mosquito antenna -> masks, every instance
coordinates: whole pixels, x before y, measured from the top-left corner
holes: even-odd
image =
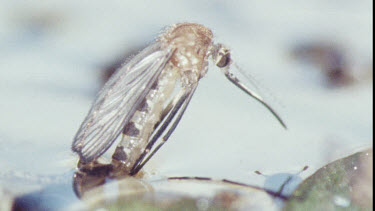
[[[243,91],[255,99],[267,108],[279,122],[286,130],[287,128],[287,126],[286,125],[279,115],[275,112],[273,108],[266,103],[260,96],[248,88],[240,82],[238,78],[236,78],[233,74],[228,71],[225,71],[225,76],[235,85]]]

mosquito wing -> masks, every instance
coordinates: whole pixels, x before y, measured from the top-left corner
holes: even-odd
[[[82,161],[89,162],[103,154],[112,144],[120,134],[125,125],[129,122],[139,105],[145,97],[171,57],[174,49],[165,49],[161,48],[160,43],[157,42],[142,51],[114,74],[99,93],[88,114],[77,133],[72,144],[72,150],[78,153]]]

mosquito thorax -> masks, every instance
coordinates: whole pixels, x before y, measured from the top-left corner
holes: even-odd
[[[209,51],[212,43],[213,35],[212,31],[206,27],[202,25],[193,23],[181,23],[172,26],[165,31],[159,38],[162,44],[166,47],[174,49],[174,52],[170,59],[171,64],[176,68],[178,68],[184,82],[187,85],[196,83],[199,79],[205,75],[207,71]]]

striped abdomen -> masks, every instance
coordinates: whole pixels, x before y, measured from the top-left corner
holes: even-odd
[[[122,140],[121,141],[112,157],[115,160],[119,161],[125,165],[126,170],[130,170],[144,150],[153,131],[156,125],[161,119],[161,115],[165,107],[167,102],[176,86],[176,82],[180,76],[177,68],[175,68],[171,62],[169,62],[150,91],[137,109],[129,123],[124,127]]]

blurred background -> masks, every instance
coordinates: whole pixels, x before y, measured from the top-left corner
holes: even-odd
[[[78,158],[70,149],[73,138],[101,86],[117,66],[149,44],[169,25],[184,22],[193,22],[203,24],[214,32],[216,42],[222,43],[232,50],[234,62],[247,73],[242,78],[247,84],[256,86],[258,91],[280,114],[288,126],[289,130],[284,130],[266,109],[243,93],[225,79],[218,69],[211,64],[207,75],[202,80],[182,120],[170,139],[145,167],[145,172],[151,176],[203,176],[228,179],[263,187],[268,177],[253,173],[259,171],[266,175],[282,173],[294,174],[305,166],[310,167],[299,175],[301,179],[305,179],[321,167],[332,161],[372,147],[373,34],[372,0],[350,1],[259,1],[186,1],[108,1],[104,2],[86,1],[8,1],[1,0],[0,5],[0,189],[5,189],[15,195],[42,188],[46,184],[60,181],[62,175],[70,175],[65,178],[69,182]]]

